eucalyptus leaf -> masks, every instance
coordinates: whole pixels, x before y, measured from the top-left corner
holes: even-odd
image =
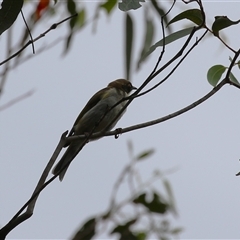
[[[239,70],[240,68],[240,59],[237,63]]]
[[[168,24],[169,25],[175,22],[185,19],[187,19],[198,25],[201,25],[203,21],[203,19],[202,12],[198,9],[190,9],[188,10],[187,10],[179,14],[172,19]]]
[[[106,1],[102,4],[101,3],[100,7],[106,10],[109,15],[114,8],[117,2],[117,0],[108,0]]]
[[[142,160],[150,156],[154,153],[154,149],[150,149],[150,150],[145,151],[140,154],[136,157],[136,160]]]
[[[128,14],[126,14],[126,18],[125,27],[126,31],[125,36],[125,52],[126,62],[125,60],[126,66],[126,78],[129,79],[130,79],[131,64],[132,54],[132,46],[134,34],[134,27],[132,19],[130,15]]]
[[[89,240],[93,238],[93,237],[96,233],[96,222],[97,224],[96,218],[92,218],[90,219],[83,224],[77,232],[72,239],[73,240],[80,240],[78,239],[85,240]]]
[[[194,28],[195,27],[188,27],[190,28],[183,29],[178,31],[171,34],[166,37],[165,36],[165,41],[162,39],[150,47],[148,51],[147,51],[143,57],[144,58],[145,58],[153,52],[157,47],[161,47],[165,42],[165,46],[166,45],[177,40],[186,36],[190,34]]]
[[[214,87],[216,86],[221,78],[223,73],[225,72],[226,68],[225,66],[221,65],[215,65],[213,66],[208,70],[207,77],[209,83]]]
[[[131,10],[135,10],[143,6],[139,3],[141,2],[145,2],[145,0],[122,0],[122,2],[120,2],[119,1],[118,6],[121,11],[126,11],[124,12]]]
[[[217,16],[216,15],[215,20],[212,26],[212,30],[214,35],[217,36],[219,35],[219,31],[223,29],[231,26],[234,25],[238,24],[240,21],[240,20],[234,21],[230,20],[227,16]]]
[[[155,10],[156,10],[160,18],[164,17],[163,18],[163,20],[167,26],[169,20],[168,19],[168,15],[163,7],[158,5],[158,1],[154,0],[151,0],[150,2]],[[168,32],[171,32],[171,28],[170,27],[166,28],[170,31]]]
[[[229,76],[231,81],[232,82],[240,86],[239,82],[238,81],[235,76],[234,76],[232,72],[231,71]]]
[[[145,22],[145,35],[142,48],[139,59],[137,63],[137,69],[139,69],[141,64],[149,55],[146,55],[146,54],[149,50],[152,44],[153,39],[154,35],[154,27],[152,19],[148,17],[146,17]]]
[[[15,21],[22,8],[23,4],[23,0],[3,0],[1,5],[0,14],[0,35],[9,28],[11,27],[11,26]]]
[[[169,207],[169,205],[163,201],[158,193],[154,192],[153,193],[153,197],[151,201],[147,201],[146,198],[146,193],[144,193],[139,196],[133,200],[133,203],[138,204],[140,204],[147,208],[150,212],[152,212],[162,214],[166,213]]]

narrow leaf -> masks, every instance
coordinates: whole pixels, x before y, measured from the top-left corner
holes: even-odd
[[[146,53],[149,51],[150,47],[152,44],[154,33],[154,28],[153,21],[148,17],[146,17],[145,22],[145,35],[143,44],[139,59],[137,65],[137,69],[139,70],[141,63],[150,55],[146,55]]]
[[[139,3],[141,2],[145,2],[145,0],[121,0],[123,1],[118,3],[118,8],[122,11],[136,10],[137,9],[143,6]]]
[[[72,41],[73,37],[73,33],[74,34],[72,30],[71,31],[66,39],[65,44],[65,46],[63,54],[64,55],[69,51]]]
[[[147,232],[138,232],[137,235],[137,240],[146,240],[147,238]]]
[[[177,235],[183,231],[183,228],[177,227],[179,228],[175,228],[170,231],[172,234]]]
[[[97,219],[93,218],[84,223],[78,231],[74,236],[72,239],[73,240],[80,240],[78,239],[84,240],[88,240],[92,239],[96,232],[95,227],[96,229],[96,220]]]
[[[232,72],[231,71],[229,76],[231,81],[231,82],[236,83],[234,84],[240,85],[238,81],[235,76],[234,76]]]
[[[215,65],[213,66],[208,70],[207,77],[209,83],[214,87],[215,87],[221,78],[223,73],[225,72],[226,68],[225,66],[221,65]]]
[[[190,9],[188,10],[187,10],[179,14],[172,19],[168,24],[169,25],[175,22],[185,19],[187,19],[198,25],[201,25],[203,21],[203,19],[202,12],[198,9]]]
[[[164,16],[163,20],[167,26],[168,23],[168,15],[166,15],[166,11],[165,10],[162,6],[160,8],[157,1],[155,0],[153,0],[151,1],[150,2],[155,10],[156,10],[160,18],[162,18]]]
[[[150,150],[145,151],[137,156],[136,159],[137,160],[142,160],[150,156],[154,153],[154,149],[150,149]]]
[[[100,7],[106,10],[109,15],[111,12],[114,8],[117,2],[117,0],[107,0],[106,2],[100,5]]]
[[[154,192],[152,201],[146,201],[146,195],[145,193],[140,195],[140,196],[133,200],[133,203],[137,204],[141,204],[145,206],[150,212],[156,212],[154,213],[164,214],[168,209],[168,204],[163,202],[158,194]]]
[[[130,226],[136,223],[137,219],[138,218],[134,219],[133,219],[129,221],[122,225],[119,225],[112,230],[111,233],[111,234],[115,233],[119,233],[121,234],[128,230],[130,229],[128,228],[132,227]]]
[[[172,189],[170,184],[169,181],[165,180],[164,179],[163,183],[168,195],[168,202],[170,206],[172,211],[177,215],[177,212],[175,206],[175,202]]]
[[[138,218],[134,219],[133,219],[129,221],[122,225],[119,225],[115,227],[114,228],[110,233],[110,234],[114,234],[116,233],[120,234],[120,238],[118,239],[137,240],[138,240],[137,236],[131,231],[130,227],[133,225],[137,222]]]
[[[80,28],[84,26],[85,25],[86,13],[85,9],[83,9],[78,12],[77,21],[77,26]]]
[[[166,45],[177,40],[186,36],[190,34],[192,31],[194,27],[188,27],[190,28],[183,29],[179,31],[175,32],[171,34],[166,37],[165,38],[165,45]],[[153,52],[158,47],[163,46],[164,41],[163,40],[162,38],[161,40],[156,43],[152,46],[150,48],[145,54],[144,56],[145,58]]]
[[[240,22],[240,20],[234,21],[230,20],[227,16],[217,16],[216,15],[215,20],[212,26],[212,30],[214,35],[217,36],[219,35],[219,31],[230,26],[237,24]]]
[[[74,15],[76,12],[76,4],[74,0],[67,0],[67,6],[68,12],[72,15]]]
[[[168,194],[168,195],[170,202],[174,202],[174,199],[172,191],[170,184],[167,180],[164,180],[163,183]]]
[[[133,35],[134,33],[133,26],[133,22],[131,16],[128,14],[126,14],[126,18],[125,27],[126,31],[125,36],[125,47],[126,67],[126,79],[130,79],[131,64],[132,52]]]
[[[9,28],[11,27],[11,26],[15,21],[18,15],[22,8],[23,4],[23,0],[3,0],[1,5],[0,14],[0,35]]]
[[[237,63],[239,70],[240,68],[240,59]]]

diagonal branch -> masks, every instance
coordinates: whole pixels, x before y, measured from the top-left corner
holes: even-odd
[[[192,109],[204,102],[220,90],[224,85],[228,83],[228,81],[226,78],[221,82],[208,93],[201,98],[189,105],[175,112],[160,118],[146,122],[138,124],[128,127],[120,129],[117,129],[113,131],[109,131],[104,134],[100,133],[96,133],[92,135],[92,138],[95,138],[107,136],[114,136],[136,130],[144,128],[158,124],[176,117],[182,114],[187,112]],[[84,138],[86,136],[82,135],[78,135],[80,136],[74,136],[68,137],[68,141],[72,141],[76,140],[80,138]]]
[[[0,229],[0,240],[5,239],[8,233],[17,226],[32,216],[35,205],[37,200],[40,193],[44,188],[44,184],[49,173],[55,161],[66,142],[66,138],[67,132],[63,132],[61,139],[48,163],[43,172],[35,189],[31,197],[23,206],[13,217],[4,227]],[[53,176],[49,181],[51,181],[49,183],[54,180],[57,176]],[[21,214],[24,210],[25,209],[27,210],[22,214]]]
[[[77,16],[77,13],[73,15],[64,19],[61,21],[52,25],[49,29],[44,32],[37,37],[32,40],[29,40],[22,48],[12,55],[6,59],[4,61],[0,62],[0,66],[4,64],[15,57],[19,54],[26,48],[33,43],[37,41],[42,38],[52,30],[56,29],[59,25],[66,21],[68,21],[68,20]]]

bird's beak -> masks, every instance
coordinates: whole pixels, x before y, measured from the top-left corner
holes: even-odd
[[[132,90],[137,90],[137,87],[133,86],[132,85]]]

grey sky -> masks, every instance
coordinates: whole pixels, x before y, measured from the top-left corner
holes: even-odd
[[[184,228],[180,237],[184,239],[239,238],[240,214],[239,206],[240,194],[240,179],[234,175],[240,170],[239,125],[240,112],[239,108],[240,94],[239,89],[226,85],[223,89],[202,105],[174,119],[152,127],[122,135],[116,140],[111,136],[87,145],[71,165],[62,184],[57,180],[43,191],[38,201],[33,217],[16,228],[8,237],[16,239],[52,238],[69,238],[79,225],[93,214],[101,212],[107,209],[111,192],[116,178],[129,160],[127,141],[132,141],[135,154],[153,147],[157,151],[149,160],[139,163],[138,168],[144,179],[148,178],[155,169],[166,170],[176,168],[175,172],[166,176],[173,187],[179,217],[173,223]],[[124,16],[122,12],[115,11],[109,19],[103,13],[98,22],[96,34],[92,34],[92,29],[89,25],[75,37],[71,51],[65,58],[60,58],[63,46],[60,44],[16,68],[9,76],[1,104],[31,89],[35,90],[34,95],[1,113],[1,150],[0,187],[1,191],[0,206],[0,226],[5,225],[30,196],[62,133],[71,127],[81,109],[93,94],[114,79],[124,77],[123,50],[123,24]],[[228,65],[230,52],[224,48],[218,40],[211,37],[198,46],[167,82],[150,94],[135,100],[116,127],[124,127],[161,117],[188,105],[202,96],[212,89],[206,78],[207,69],[216,64]],[[239,2],[203,2],[211,23],[215,15],[227,15],[233,20],[239,19]],[[131,80],[137,88],[151,71],[156,61],[159,50],[142,66],[141,71],[133,74]],[[137,26],[135,54],[142,42],[142,9],[132,13]],[[44,42],[49,43],[63,34],[66,29],[64,24],[35,44],[37,50]],[[239,25],[223,31],[229,35],[230,45],[239,48]],[[179,48],[181,40],[166,47],[166,57],[171,57]],[[37,35],[48,28],[50,24],[45,22],[36,34]],[[121,197],[129,193],[126,185],[121,191]],[[235,76],[239,79],[239,69],[234,69]],[[86,3],[90,10],[95,3]],[[19,33],[15,27],[14,32],[16,38]],[[155,79],[155,83],[161,79],[162,74]],[[23,21],[19,18],[17,24],[21,25]],[[31,52],[30,46],[25,52]],[[158,34],[155,40],[161,39]],[[5,58],[1,52],[1,59]]]

